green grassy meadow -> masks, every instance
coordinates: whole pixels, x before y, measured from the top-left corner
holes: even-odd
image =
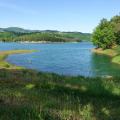
[[[37,52],[30,50],[14,50],[10,51],[0,52],[0,120],[119,120],[120,118],[120,78],[116,77],[108,78],[99,77],[93,78],[81,76],[76,76],[76,77],[61,75],[53,73],[44,73],[16,66],[10,64],[5,62],[4,60],[8,55],[13,54],[24,53],[33,52]]]

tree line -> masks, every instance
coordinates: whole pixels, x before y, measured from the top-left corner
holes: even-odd
[[[30,41],[28,42],[35,41],[43,41],[58,42],[67,42],[67,39],[66,38],[58,37],[52,34],[48,33],[17,33],[7,32],[4,32],[0,33],[0,41],[5,42],[19,42]]]

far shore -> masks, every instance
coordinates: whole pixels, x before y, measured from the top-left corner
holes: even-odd
[[[18,43],[68,43],[66,42],[56,42],[44,41],[23,41]]]
[[[16,41],[16,43],[92,43],[90,42],[83,42],[85,41],[81,42],[56,42],[44,41]],[[0,43],[10,43],[8,42],[4,42],[0,41]]]

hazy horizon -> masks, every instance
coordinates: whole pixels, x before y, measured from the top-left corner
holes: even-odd
[[[61,32],[77,32],[84,33],[86,32],[74,31],[61,31],[53,29],[48,29],[44,30],[34,29],[23,28],[21,27],[13,26],[11,27],[12,26],[8,27],[2,28],[0,26],[0,30],[1,29],[14,28],[20,28],[26,30],[34,30],[38,31],[36,30],[41,31],[47,31],[48,30]],[[93,33],[89,33],[87,34],[91,34]]]

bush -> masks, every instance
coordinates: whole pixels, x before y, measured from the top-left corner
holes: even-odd
[[[7,68],[9,68],[11,66],[7,63],[5,63],[4,67]]]

